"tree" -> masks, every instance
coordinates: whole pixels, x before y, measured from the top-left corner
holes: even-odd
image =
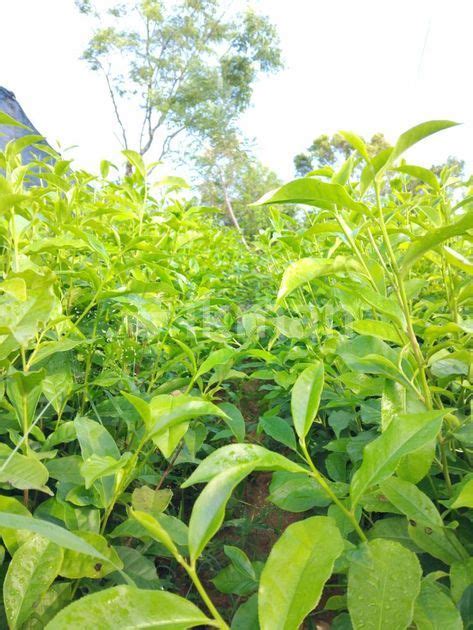
[[[317,137],[308,148],[306,152],[295,156],[294,161],[297,176],[304,176],[311,171],[326,166],[334,167],[347,159],[353,150],[352,146],[339,134],[335,134],[330,136],[324,134]],[[382,133],[377,133],[372,136],[370,141],[366,143],[369,155],[373,156],[390,146]]]
[[[230,129],[243,111],[249,106],[254,82],[258,74],[276,71],[281,65],[279,43],[275,28],[266,18],[249,9],[242,13],[232,13],[230,1],[212,0],[138,0],[114,5],[104,13],[100,13],[91,0],[75,0],[81,12],[93,16],[99,23],[83,55],[93,71],[103,72],[113,105],[123,147],[137,150],[144,156],[154,144],[159,145],[157,156],[159,160],[171,153],[173,141],[180,135],[190,140],[209,141]],[[140,122],[135,134],[123,113],[125,101]]]
[[[251,151],[239,137],[235,129],[232,133],[213,139],[213,143],[203,152],[194,158],[194,162],[201,177],[198,187],[202,204],[226,208],[229,217],[223,223],[232,223],[241,232],[244,242],[246,242],[244,234],[251,236],[256,235],[259,229],[267,226],[266,214],[267,210],[263,208],[249,208],[251,204],[266,192],[281,185],[281,181],[275,173],[266,167],[252,155]]]

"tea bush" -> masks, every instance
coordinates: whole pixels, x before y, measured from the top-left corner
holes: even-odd
[[[257,205],[267,208],[268,226],[246,249],[232,230],[218,226],[210,210],[187,203],[180,178],[154,179],[137,153],[125,152],[134,169],[125,179],[109,177],[113,165],[103,162],[100,177],[70,169],[70,163],[56,156],[39,164],[21,165],[19,155],[27,140],[11,142],[0,158],[0,235],[2,275],[0,286],[0,534],[2,538],[3,626],[11,628],[189,628],[199,626],[252,630],[314,628],[320,619],[337,629],[469,628],[473,618],[472,456],[471,381],[473,195],[467,182],[406,163],[402,155],[411,145],[454,123],[434,121],[409,129],[393,147],[371,157],[359,136],[343,133],[354,151],[338,171],[324,167],[268,193]],[[281,204],[301,207],[290,217],[277,208]]]

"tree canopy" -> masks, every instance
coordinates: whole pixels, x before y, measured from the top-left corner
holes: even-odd
[[[276,29],[267,18],[248,8],[242,12],[233,12],[231,2],[218,0],[183,0],[177,1],[143,0],[114,4],[106,12],[100,12],[91,0],[75,0],[80,11],[93,17],[97,25],[83,56],[93,71],[103,72],[112,101],[124,148],[136,149],[143,156],[156,144],[158,160],[169,154],[175,137],[184,136],[189,140],[211,141],[233,127],[241,113],[249,107],[254,82],[258,74],[272,72],[281,67],[281,54]],[[132,107],[140,123],[135,131],[128,123],[124,114],[125,102],[128,113]]]

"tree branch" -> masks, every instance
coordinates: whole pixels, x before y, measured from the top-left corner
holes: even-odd
[[[107,84],[109,92],[112,102],[116,118],[119,125],[121,129],[124,147],[126,149],[128,149],[128,145],[126,131],[119,112],[118,106],[113,88],[111,84],[110,78],[108,74],[105,70],[100,62],[98,62],[101,69],[104,74]]]

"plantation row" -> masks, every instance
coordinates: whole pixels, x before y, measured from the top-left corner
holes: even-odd
[[[0,626],[13,629],[230,627],[234,630],[315,628],[321,620],[337,630],[472,628],[473,612],[473,425],[470,417],[471,381],[473,195],[468,186],[445,170],[440,174],[404,162],[405,149],[454,123],[433,120],[405,132],[394,146],[371,157],[359,136],[343,133],[354,151],[338,171],[325,167],[270,192],[257,203],[267,211],[267,227],[245,247],[234,230],[219,225],[217,210],[189,205],[178,177],[155,180],[137,153],[124,152],[133,172],[123,179],[108,177],[113,165],[103,162],[99,178],[71,168],[60,158],[23,166],[19,157],[29,138],[11,142],[0,158],[0,236],[2,275],[0,286],[0,524],[4,610]]]

